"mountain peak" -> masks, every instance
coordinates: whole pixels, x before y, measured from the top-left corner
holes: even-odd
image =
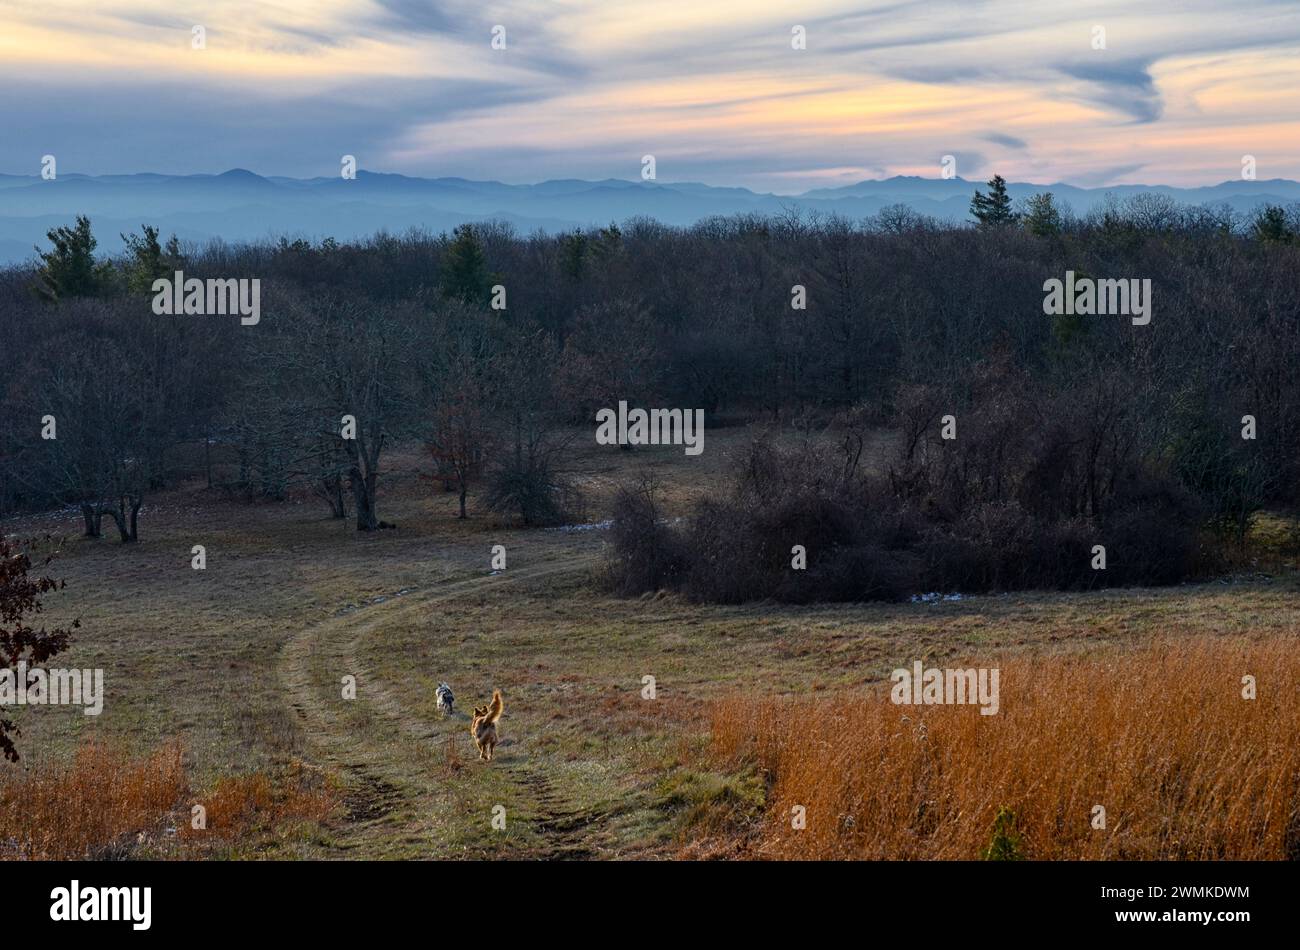
[[[233,168],[214,177],[228,181],[265,181],[266,179],[244,168]]]

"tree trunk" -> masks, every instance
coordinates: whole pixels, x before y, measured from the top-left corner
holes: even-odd
[[[153,454],[151,460],[152,469],[148,478],[148,487],[152,490],[161,490],[166,488],[166,475],[165,448],[159,447]]]
[[[378,529],[378,521],[375,510],[377,476],[373,474],[363,477],[355,466],[351,471],[349,480],[353,492],[356,509],[356,526],[358,531],[372,531]]]
[[[332,519],[342,519],[346,517],[346,508],[342,482],[342,476],[335,474],[323,480],[323,488],[322,493],[330,506]]]
[[[466,507],[467,487],[466,483],[463,479],[460,484],[459,497],[459,519],[467,519]]]
[[[102,512],[93,505],[84,502],[80,507],[83,515],[85,526],[84,537],[98,538],[101,537],[101,526]]]
[[[107,513],[113,520],[119,532],[121,543],[130,543],[132,540],[128,527],[126,516],[124,499],[119,499],[117,508],[108,508],[102,509],[103,513]]]
[[[523,467],[522,424],[521,414],[516,410],[514,417],[515,455],[516,471],[522,471]]]

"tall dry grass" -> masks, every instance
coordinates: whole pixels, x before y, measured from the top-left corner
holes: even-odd
[[[180,837],[189,846],[200,846],[214,842],[251,841],[259,833],[274,833],[296,824],[325,822],[336,809],[338,802],[325,773],[296,760],[277,776],[259,772],[220,777],[209,792],[198,797],[206,811],[204,828],[195,830],[192,822],[182,823],[179,828]]]
[[[730,765],[755,764],[770,784],[767,815],[743,845],[752,856],[809,859],[975,859],[988,854],[996,823],[1002,830],[995,851],[1033,859],[1300,859],[1300,641],[1290,637],[1258,642],[1201,639],[1087,656],[1013,657],[996,664],[1001,671],[1001,712],[982,717],[977,706],[908,706],[891,704],[887,682],[877,691],[808,703],[749,697],[720,702],[712,714],[712,748]],[[1243,699],[1243,675],[1257,679],[1257,699]],[[792,829],[792,807],[806,807],[806,828]],[[1091,826],[1096,804],[1106,808],[1106,830]]]
[[[93,741],[81,747],[70,765],[41,767],[0,783],[0,855],[30,860],[112,859],[129,855],[141,835],[158,835],[168,817],[183,799],[187,786],[180,742],[171,742],[142,758],[129,758]]]
[[[338,798],[327,775],[296,760],[273,775],[258,772],[220,777],[206,793],[190,789],[181,742],[171,741],[144,756],[133,757],[94,741],[82,746],[70,762],[46,765],[27,772],[0,773],[0,859],[38,860],[125,859],[143,855],[200,858],[237,846],[255,854],[275,838],[303,825],[325,822],[337,809]],[[193,828],[191,805],[202,802],[206,819],[203,829]]]

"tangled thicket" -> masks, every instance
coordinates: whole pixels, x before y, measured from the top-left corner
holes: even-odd
[[[1203,447],[1164,441],[1167,429],[1110,386],[1127,384],[1086,378],[1067,390],[1051,392],[1005,361],[993,361],[945,393],[936,387],[908,386],[896,402],[903,423],[895,455],[880,472],[863,467],[861,418],[850,414],[837,421],[838,446],[828,437],[783,445],[767,439],[753,443],[737,467],[730,496],[703,501],[681,527],[669,525],[656,515],[654,486],[625,487],[617,500],[609,580],[622,593],[673,587],[700,601],[735,602],[767,597],[790,602],[899,599],[921,591],[977,591],[1168,584],[1199,575],[1214,566],[1205,526],[1217,516],[1235,524],[1234,499],[1191,490],[1177,473],[1198,462],[1187,455]],[[1227,460],[1240,455],[1240,472],[1251,473],[1257,461],[1225,436],[1212,449]],[[1105,570],[1095,568],[1097,544],[1105,550]],[[807,563],[795,566],[798,549]]]

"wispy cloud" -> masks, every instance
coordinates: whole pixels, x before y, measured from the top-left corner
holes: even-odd
[[[1023,139],[1002,133],[992,132],[979,136],[984,140],[1011,149],[1022,150],[1028,148],[1028,143]]]
[[[1159,119],[1163,112],[1164,104],[1149,71],[1149,64],[1145,62],[1126,61],[1121,59],[1099,59],[1091,61],[1081,61],[1062,66],[1062,72],[1085,83],[1084,100],[1104,109],[1113,109],[1130,116],[1137,122],[1146,123]]]
[[[962,175],[1000,172],[1010,178],[1108,183],[1138,172],[1174,184],[1208,183],[1236,176],[1241,154],[1255,154],[1262,176],[1300,177],[1300,121],[1293,104],[1300,79],[1300,7],[1291,0],[1150,0],[1138,9],[1128,0],[1099,0],[1084,9],[1050,0],[814,0],[795,8],[774,9],[742,0],[661,0],[654,4],[608,0],[142,0],[27,0],[8,6],[0,43],[0,80],[6,87],[0,171],[30,173],[49,152],[69,171],[218,171],[236,165],[279,174],[333,174],[344,152],[375,170],[532,180],[550,177],[637,177],[642,154],[655,154],[660,177],[787,191],[850,181],[864,173],[938,175],[942,155],[957,155]],[[191,49],[192,26],[207,30],[207,49]],[[505,28],[506,50],[491,48],[493,26]],[[795,26],[804,28],[807,49],[791,48]]]

